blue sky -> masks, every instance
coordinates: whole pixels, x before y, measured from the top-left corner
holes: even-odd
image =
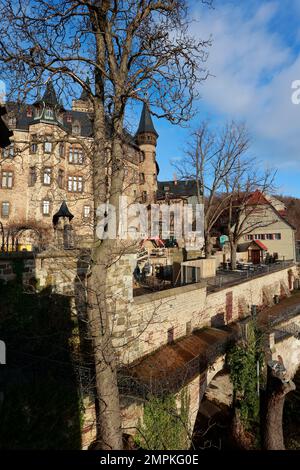
[[[214,0],[214,10],[203,7],[201,1],[191,1],[191,14],[194,21],[191,25],[191,33],[206,40],[211,34],[213,41],[207,66],[212,76],[201,87],[200,91],[202,98],[197,105],[197,115],[190,124],[191,128],[195,127],[204,119],[209,118],[213,125],[221,125],[228,120],[234,119],[246,122],[252,140],[251,153],[261,161],[263,166],[277,169],[277,192],[300,197],[300,105],[293,104],[291,98],[292,92],[291,85],[294,80],[300,80],[300,0],[277,1],[269,0]],[[173,126],[162,120],[154,119],[157,130],[160,135],[157,149],[158,161],[161,169],[160,180],[173,178],[174,170],[170,162],[181,159],[191,130]]]

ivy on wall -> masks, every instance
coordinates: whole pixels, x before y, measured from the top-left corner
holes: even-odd
[[[239,407],[241,420],[246,428],[250,429],[254,423],[258,422],[259,414],[259,409],[260,405],[257,390],[258,377],[257,376],[257,362],[259,365],[259,373],[263,363],[263,356],[261,340],[261,335],[254,321],[248,323],[248,331],[246,340],[237,344],[229,351],[227,360],[230,370],[230,378],[233,385],[235,406]]]
[[[150,397],[144,407],[144,411],[143,424],[140,424],[138,434],[135,440],[138,446],[148,450],[184,450],[189,448],[189,414],[190,400],[186,391],[182,391],[180,398],[180,410],[176,405],[176,399],[174,395],[168,395],[162,398]]]

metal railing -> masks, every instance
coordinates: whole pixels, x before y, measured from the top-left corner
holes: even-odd
[[[280,271],[289,267],[291,267],[296,263],[292,260],[290,261],[280,261],[273,264],[252,266],[250,269],[243,271],[227,271],[219,270],[215,278],[207,280],[207,288],[208,292],[223,288],[225,286],[229,286],[241,283],[254,278],[271,273]]]

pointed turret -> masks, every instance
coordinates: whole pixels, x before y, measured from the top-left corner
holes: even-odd
[[[155,129],[149,107],[148,103],[144,103],[141,116],[139,126],[136,135],[137,136],[141,134],[151,133],[158,137],[158,133]]]
[[[92,113],[93,111],[93,104],[91,100],[88,92],[86,88],[82,88],[82,91],[80,96],[79,99],[74,99],[72,102],[72,110],[75,111],[88,113]],[[88,89],[91,89],[91,86],[89,77],[88,75],[85,83]]]
[[[52,106],[60,106],[57,97],[53,84],[51,80],[50,79],[47,83],[45,92],[43,97],[42,100],[45,104]]]
[[[37,122],[41,121],[46,122],[62,125],[62,114],[64,110],[63,106],[59,101],[56,94],[54,86],[51,80],[48,80],[45,91],[42,97],[41,97],[39,88],[37,99],[33,105],[35,109],[34,121]]]
[[[88,93],[86,89],[84,88],[83,87],[81,95],[79,99],[82,101],[85,101],[89,99]],[[88,75],[86,81],[86,83],[85,81],[87,87],[90,88],[90,80]]]
[[[68,218],[70,222],[74,217],[74,215],[70,212],[68,207],[66,203],[66,201],[63,201],[57,213],[54,214],[53,219],[53,225],[57,225],[59,218]]]
[[[136,142],[141,150],[141,154],[139,168],[140,174],[139,174],[141,198],[144,203],[151,203],[155,201],[157,188],[157,176],[156,153],[156,149],[158,134],[154,127],[148,103],[144,103],[138,129],[136,135]]]

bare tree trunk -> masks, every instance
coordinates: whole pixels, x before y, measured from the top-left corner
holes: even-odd
[[[122,437],[118,387],[117,380],[117,365],[112,342],[110,310],[109,302],[110,297],[108,277],[109,267],[114,261],[117,250],[116,240],[97,240],[95,223],[94,244],[91,259],[90,270],[87,289],[88,293],[88,317],[90,332],[92,339],[95,368],[96,386],[98,404],[97,413],[97,436],[96,449],[111,450],[122,450]],[[118,208],[118,198],[122,193],[122,181],[119,174],[113,173],[111,179],[111,190],[109,194],[106,182],[106,176],[108,172],[106,150],[105,115],[102,97],[103,93],[103,83],[101,77],[96,75],[96,88],[99,99],[95,105],[95,151],[93,157],[93,186],[95,209],[101,204],[106,203],[108,199],[111,204]],[[111,137],[111,156],[113,162],[116,158],[116,136]],[[101,42],[98,46],[99,61],[104,60]]]
[[[98,249],[93,264],[90,276],[88,282],[88,307],[90,330],[92,338],[95,364],[96,387],[99,406],[97,420],[97,441],[96,448],[107,450],[113,449],[118,450],[122,449],[122,442],[121,423],[119,401],[119,394],[117,380],[117,367],[116,360],[112,344],[111,329],[109,314],[107,283],[107,270],[103,265],[103,257],[106,255],[104,242],[103,246]]]
[[[272,371],[268,366],[268,379],[265,412],[265,416],[263,420],[263,446],[265,450],[285,450],[282,421],[283,417],[283,409],[286,395],[291,391],[296,389],[293,381],[284,382],[279,378],[272,375]]]
[[[205,235],[205,247],[204,245],[205,251],[205,258],[210,258],[212,255],[212,244],[211,240],[210,235],[211,234],[207,233]]]
[[[253,449],[254,446],[253,441],[253,437],[250,433],[246,431],[245,427],[242,421],[241,422],[240,413],[239,411],[236,407],[234,410],[234,414],[231,427],[232,429],[232,435],[234,439],[236,444],[240,449],[245,450],[249,450]]]
[[[230,245],[230,252],[231,268],[232,270],[236,270],[237,268],[237,244],[233,242],[231,242]]]

